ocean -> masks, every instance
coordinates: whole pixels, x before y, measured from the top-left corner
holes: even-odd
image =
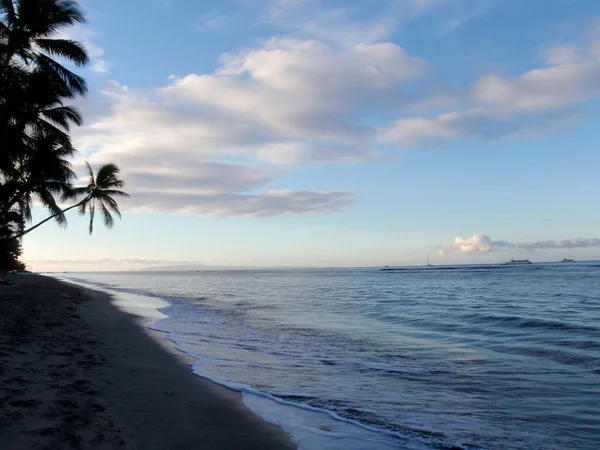
[[[158,320],[149,327],[164,332],[179,350],[192,356],[194,373],[241,392],[246,405],[262,417],[281,426],[304,449],[326,450],[343,449],[600,449],[600,262],[582,263],[414,268],[392,271],[376,269],[325,269],[80,273],[59,274],[60,278],[110,292],[121,306],[130,304]]]

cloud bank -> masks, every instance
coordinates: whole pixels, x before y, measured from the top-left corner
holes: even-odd
[[[125,205],[140,211],[165,211],[213,216],[257,217],[318,214],[343,210],[355,201],[354,191],[332,191],[325,189],[261,189],[272,184],[292,166],[314,163],[359,161],[376,157],[377,153],[371,146],[374,130],[362,123],[359,112],[365,103],[391,104],[390,91],[420,76],[427,69],[424,62],[407,54],[401,47],[390,43],[358,45],[350,49],[337,49],[319,42],[288,39],[271,39],[260,48],[223,57],[221,66],[212,74],[192,74],[181,77],[173,76],[167,85],[149,92],[139,92],[114,82],[107,84],[101,95],[109,102],[108,111],[102,113],[90,124],[76,132],[76,142],[83,155],[94,165],[118,160],[132,197]]]
[[[378,137],[381,143],[391,145],[412,146],[424,143],[438,145],[449,141],[471,138],[488,140],[536,135],[557,126],[571,123],[580,113],[580,107],[600,95],[600,39],[595,39],[580,45],[564,44],[546,49],[542,55],[546,66],[534,69],[514,77],[505,77],[494,74],[488,74],[478,79],[459,101],[468,107],[427,116],[401,118],[380,128]]]
[[[484,234],[476,234],[476,235],[464,237],[455,237],[453,244],[441,245],[436,246],[437,251],[440,256],[447,256],[459,254],[466,255],[480,255],[495,251],[528,250],[532,251],[539,250],[565,249],[580,248],[593,248],[600,247],[600,239],[595,238],[587,239],[582,238],[559,240],[551,240],[532,242],[512,243],[505,241],[492,241],[490,237]]]
[[[277,30],[276,35],[234,52],[222,55],[213,72],[172,75],[163,85],[141,90],[110,81],[100,92],[100,100],[82,108],[86,118],[93,118],[73,135],[83,158],[96,165],[115,160],[121,167],[132,199],[123,203],[126,209],[137,211],[159,211],[210,216],[261,217],[320,214],[345,210],[358,200],[352,186],[341,190],[329,189],[326,184],[288,187],[285,183],[286,174],[317,164],[358,163],[379,158],[400,149],[439,145],[463,139],[498,139],[533,135],[570,123],[580,115],[582,106],[600,95],[600,37],[590,38],[579,44],[567,43],[544,49],[542,66],[512,77],[490,73],[479,78],[461,94],[446,88],[433,64],[409,53],[400,45],[387,41],[399,26],[431,11],[446,9],[452,0],[376,0],[366,15],[360,9],[327,7],[321,0],[268,0],[263,19]],[[96,70],[107,71],[102,49],[93,44],[94,33],[78,30],[75,35],[88,42]],[[499,244],[472,237],[451,245],[469,252],[485,253]],[[486,7],[476,11],[451,10],[457,14],[449,32],[487,12]],[[203,17],[205,33],[212,28],[204,23],[220,16],[216,12]]]

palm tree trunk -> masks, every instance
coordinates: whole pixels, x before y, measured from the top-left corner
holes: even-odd
[[[19,233],[14,237],[18,239],[39,227],[45,223],[59,215],[61,213],[57,213],[50,216],[33,226]],[[67,208],[61,211],[62,214],[74,208],[78,207],[90,199],[87,197],[78,203]]]

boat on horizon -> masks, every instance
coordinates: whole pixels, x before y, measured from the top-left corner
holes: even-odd
[[[502,264],[507,265],[519,265],[532,264],[532,262],[530,260],[526,259],[520,260],[516,260],[512,258],[511,257],[510,261],[507,261]]]
[[[575,262],[575,260],[573,259],[563,258],[563,260],[559,262],[564,263],[568,263]]]

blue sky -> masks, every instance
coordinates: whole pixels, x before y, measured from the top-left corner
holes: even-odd
[[[112,160],[121,167],[132,199],[123,203],[124,218],[110,232],[99,227],[88,237],[84,219],[73,214],[65,231],[50,223],[24,239],[24,258],[34,270],[89,270],[130,269],[181,263],[245,266],[370,266],[423,263],[427,254],[435,264],[497,262],[516,256],[542,260],[600,258],[598,98],[600,94],[600,3],[592,0],[374,0],[370,1],[314,0],[235,0],[213,1],[171,0],[89,0],[82,2],[89,24],[65,31],[69,37],[86,42],[93,62],[83,72],[91,84],[88,97],[76,100],[86,124],[72,133],[80,154],[74,164],[79,171],[85,159],[95,166]],[[45,211],[35,210],[35,219],[44,218]]]

